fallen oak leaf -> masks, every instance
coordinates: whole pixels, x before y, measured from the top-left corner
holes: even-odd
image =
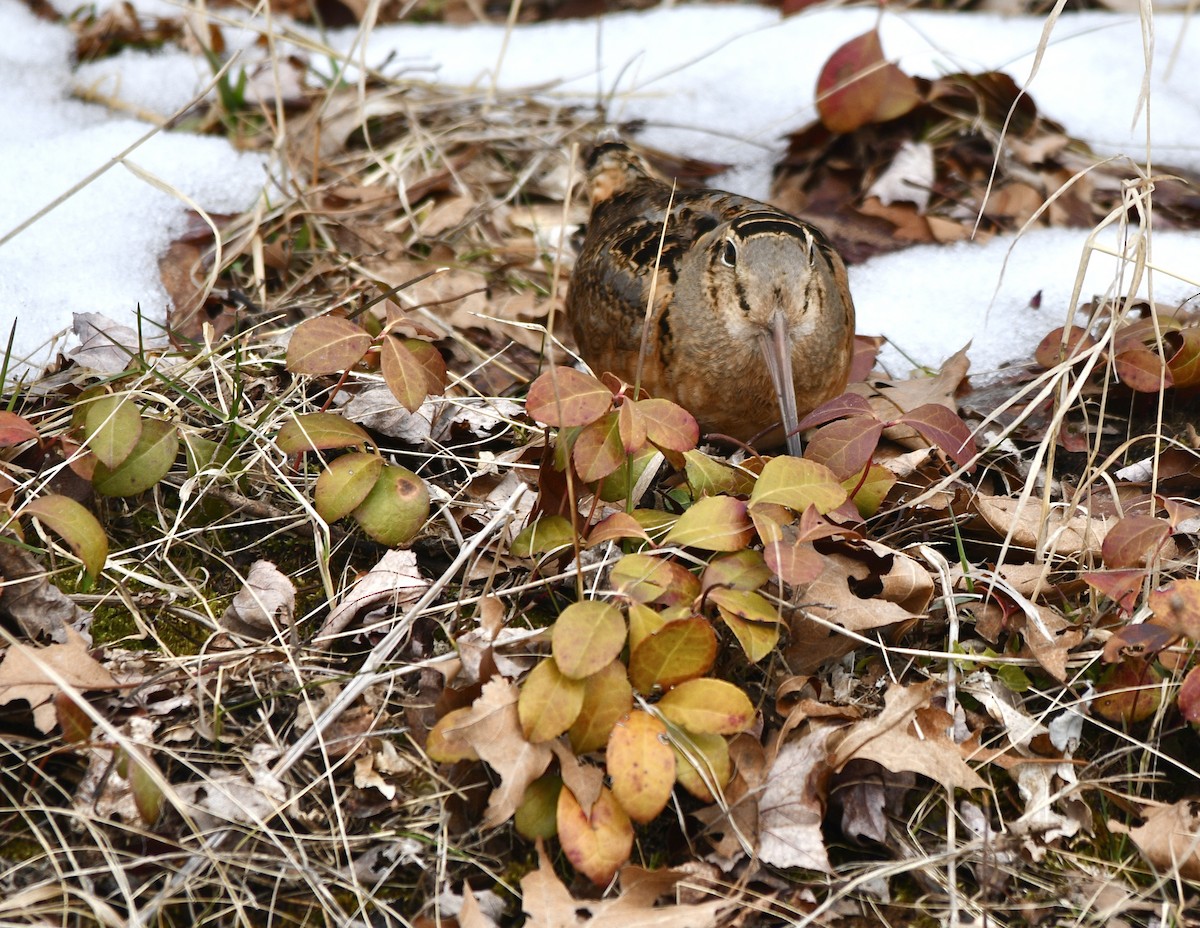
[[[468,746],[501,776],[501,783],[490,796],[483,820],[484,827],[496,827],[511,818],[522,800],[528,786],[546,770],[553,756],[551,748],[545,744],[533,744],[524,737],[518,713],[519,689],[503,677],[496,677],[483,686],[481,695],[442,732],[448,742]]]
[[[540,839],[537,844],[539,867],[521,879],[522,909],[527,917],[526,928],[628,928],[631,924],[643,928],[715,928],[728,923],[725,916],[740,903],[734,898],[721,898],[705,903],[654,905],[658,898],[672,891],[677,883],[692,876],[683,870],[648,871],[632,866],[623,867],[620,876],[622,894],[612,899],[576,899],[558,877]]]
[[[963,759],[961,751],[947,733],[952,721],[948,713],[930,706],[936,682],[928,681],[911,686],[892,684],[885,696],[885,708],[877,717],[850,725],[835,743],[829,757],[829,765],[839,771],[853,758],[872,760],[894,772],[910,771],[921,774],[943,785],[967,789],[985,788],[987,784]]]
[[[67,625],[65,629],[66,642],[42,648],[31,647],[15,642],[9,646],[0,662],[0,705],[6,705],[17,700],[25,700],[33,710],[34,724],[43,734],[48,732],[56,725],[57,717],[54,699],[61,689],[47,671],[47,667],[77,690],[84,691],[114,689],[120,686],[110,672],[90,655],[85,639]]]

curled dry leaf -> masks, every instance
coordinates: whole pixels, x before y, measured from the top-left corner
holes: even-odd
[[[242,588],[235,596],[221,618],[221,626],[234,633],[259,638],[272,636],[291,626],[294,619],[296,592],[292,581],[270,561],[260,560],[253,563]]]
[[[360,613],[384,607],[397,609],[420,598],[428,588],[430,582],[422,576],[417,566],[415,554],[410,550],[391,550],[338,601],[323,624],[317,638],[319,639],[337,634],[347,628]]]
[[[825,846],[822,827],[827,796],[827,781],[830,771],[827,759],[829,739],[838,731],[837,725],[811,724],[802,736],[781,746],[766,777],[765,786],[758,798],[759,845],[757,854],[763,862],[778,867],[795,867],[827,873],[833,872]]]
[[[57,643],[68,642],[68,631],[72,629],[83,634],[86,642],[90,642],[90,634],[85,631],[90,625],[92,617],[46,579],[46,572],[33,555],[10,543],[0,543],[0,575],[6,580],[0,588],[0,615],[14,620],[27,638],[34,639],[45,637]]]
[[[813,604],[803,612],[795,612],[788,620],[791,636],[785,655],[794,673],[812,672],[824,661],[844,655],[859,645],[856,640],[811,621],[807,616],[816,616],[850,631],[865,633],[917,620],[926,610],[933,594],[933,582],[925,568],[909,556],[872,541],[863,541],[853,545],[843,545],[824,555],[825,569],[804,591],[804,600]]]
[[[704,903],[655,905],[663,895],[674,895],[675,883],[694,876],[683,870],[647,872],[635,867],[624,867],[621,872],[621,894],[611,899],[576,899],[556,875],[552,864],[540,842],[538,846],[539,868],[521,879],[522,908],[527,917],[526,928],[629,928],[632,924],[649,928],[713,928],[728,924],[729,913],[740,904],[733,895]]]
[[[838,771],[853,758],[873,760],[893,772],[909,771],[921,774],[943,785],[966,789],[985,788],[987,784],[964,760],[960,748],[950,739],[951,717],[943,710],[930,707],[934,685],[932,681],[912,686],[892,684],[885,697],[885,708],[878,716],[850,725],[837,740],[831,743],[830,766]]]

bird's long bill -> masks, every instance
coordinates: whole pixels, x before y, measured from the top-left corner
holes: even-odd
[[[777,395],[789,453],[795,456],[802,455],[802,444],[797,430],[798,416],[792,368],[792,348],[788,322],[782,312],[776,312],[772,318],[770,331],[760,336],[760,347]]]

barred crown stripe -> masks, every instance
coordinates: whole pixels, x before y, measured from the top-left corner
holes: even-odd
[[[810,228],[801,222],[770,214],[752,214],[734,222],[732,228],[737,235],[743,238],[763,234],[785,234],[807,239],[811,236]]]

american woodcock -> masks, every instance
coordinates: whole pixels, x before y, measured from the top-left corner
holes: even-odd
[[[782,434],[773,428],[782,422],[791,454],[801,453],[796,424],[811,410],[845,390],[852,357],[855,319],[844,263],[817,228],[754,199],[710,189],[680,192],[650,174],[639,158],[622,142],[600,143],[589,158],[591,213],[565,303],[582,358],[598,373],[606,371],[685,407],[697,418],[702,430],[749,441],[771,430],[764,444],[779,443]]]

